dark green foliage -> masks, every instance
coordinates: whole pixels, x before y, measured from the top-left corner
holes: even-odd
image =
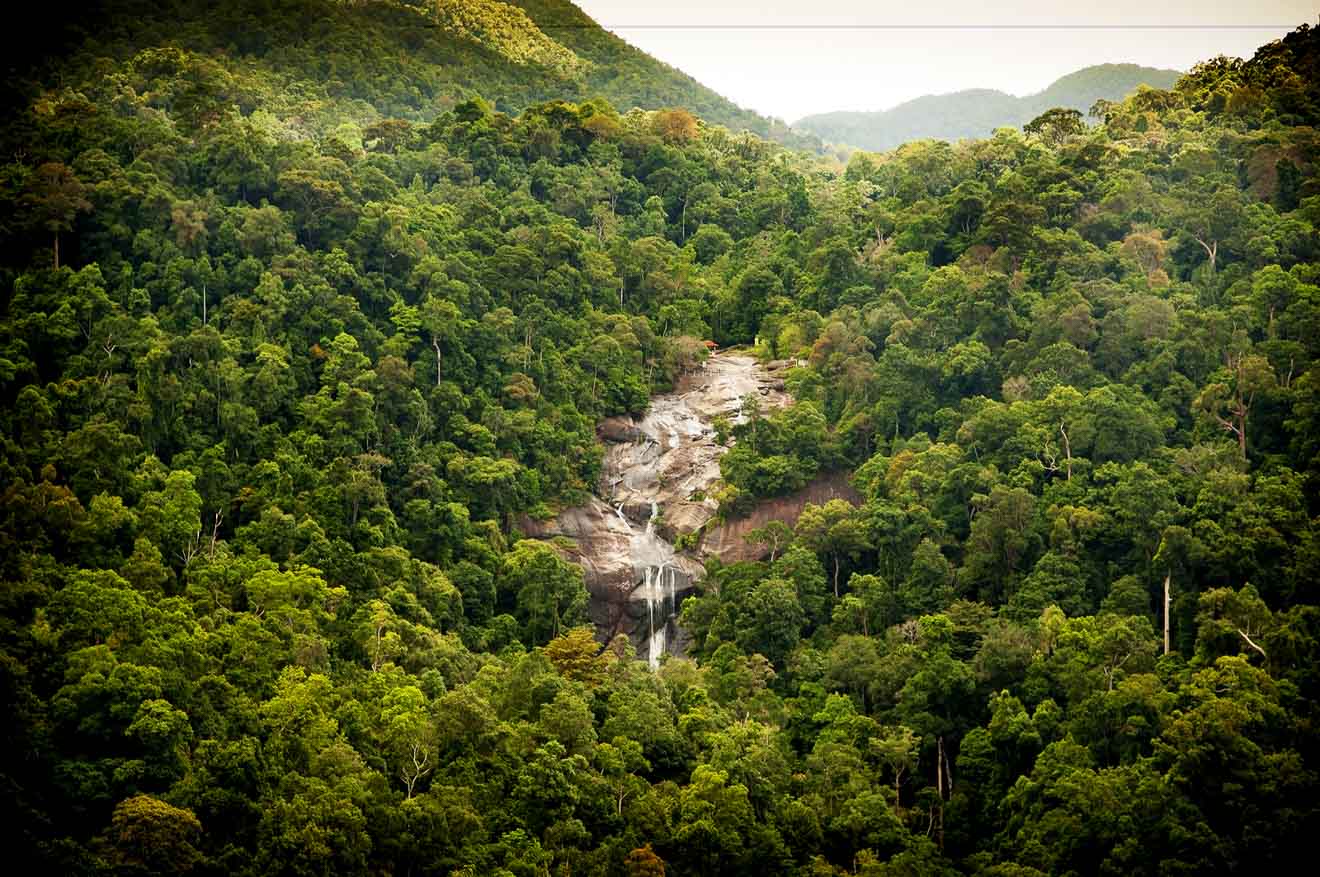
[[[1317,824],[1320,414],[1316,32],[1305,27],[1246,61],[1212,60],[1177,83],[1096,108],[1102,124],[1083,130],[1067,112],[961,145],[919,142],[839,168],[713,123],[756,124],[592,26],[568,3],[466,4],[479,20],[440,29],[414,4],[297,2],[128,4],[50,29],[6,88],[0,235],[0,687],[8,713],[0,748],[0,799],[20,870],[42,873],[862,874],[1216,872],[1276,869],[1297,860]],[[856,490],[754,531],[766,559],[718,565],[681,607],[690,653],[651,671],[620,640],[603,649],[589,638],[584,577],[555,544],[521,538],[520,525],[581,501],[601,475],[596,421],[639,409],[695,363],[709,337],[788,363],[792,407],[763,415],[755,394],[720,424],[726,515],[846,470]]]

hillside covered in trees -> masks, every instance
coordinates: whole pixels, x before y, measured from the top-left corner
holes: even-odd
[[[125,62],[143,49],[167,46],[190,52],[203,62],[193,72],[194,95],[206,105],[179,109],[184,117],[261,110],[278,115],[298,138],[320,138],[343,123],[393,117],[426,122],[471,97],[485,97],[501,112],[516,113],[542,101],[604,98],[621,110],[684,107],[710,122],[802,148],[820,149],[820,140],[740,107],[682,73],[608,33],[568,0],[242,0],[220,6],[195,0],[121,0],[92,4],[52,0],[42,12],[14,23],[20,37],[6,60],[6,87],[21,105],[38,88],[100,58]],[[77,76],[95,75],[84,67]]]
[[[1319,33],[1305,26],[1247,60],[1211,59],[1175,84],[1100,106],[1095,128],[1063,108],[988,138],[855,154],[845,170],[676,107],[621,112],[618,93],[545,95],[547,79],[589,88],[595,37],[513,40],[524,20],[491,4],[439,5],[427,30],[401,4],[300,2],[117,4],[45,36],[66,47],[6,80],[11,110],[0,133],[0,683],[7,714],[0,757],[0,804],[16,873],[890,875],[1263,873],[1299,861],[1320,823],[1320,318]],[[793,406],[729,426],[718,500],[730,516],[826,473],[846,473],[862,500],[809,507],[794,526],[763,527],[764,559],[711,568],[681,611],[692,648],[650,670],[625,641],[598,643],[585,622],[583,575],[552,542],[523,538],[516,523],[580,503],[600,478],[599,419],[638,411],[704,356],[703,338],[800,363],[785,378]],[[483,92],[446,105],[437,75]]]
[[[1119,101],[1142,86],[1160,89],[1170,88],[1180,76],[1179,72],[1128,64],[1102,64],[1079,70],[1060,78],[1041,92],[1021,97],[990,89],[975,89],[917,98],[880,112],[834,112],[811,115],[792,123],[795,129],[814,134],[831,143],[846,144],[868,150],[888,150],[917,139],[955,140],[991,136],[998,127],[1020,127],[1051,108],[1070,108],[1086,113],[1097,100]]]

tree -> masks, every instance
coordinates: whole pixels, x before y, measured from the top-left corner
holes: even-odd
[[[977,509],[966,546],[965,566],[969,579],[981,587],[982,599],[993,604],[1000,602],[1001,597],[1028,557],[1035,542],[1032,526],[1036,500],[1028,490],[995,485],[988,496],[972,497]]]
[[[853,506],[847,500],[833,499],[822,505],[808,504],[799,516],[796,528],[797,536],[810,548],[820,554],[829,556],[832,560],[834,597],[839,598],[839,576],[843,557],[855,557],[872,546],[864,524]]]
[[[204,204],[193,201],[180,201],[171,208],[171,225],[174,231],[176,243],[184,252],[194,256],[204,249],[207,238],[207,228],[208,212]],[[206,300],[204,296],[203,301],[204,308]]]
[[[1223,379],[1208,384],[1195,399],[1193,407],[1235,438],[1242,459],[1247,459],[1247,420],[1258,395],[1267,392],[1277,384],[1272,365],[1264,356],[1237,351],[1226,356],[1225,368],[1219,373]]]
[[[1297,854],[1303,846],[1292,830],[1307,805],[1300,803],[1315,790],[1315,779],[1291,775],[1301,759],[1281,730],[1292,720],[1280,700],[1280,686],[1263,670],[1250,664],[1247,656],[1222,656],[1192,675],[1178,692],[1184,707],[1169,717],[1155,745],[1157,761],[1167,766],[1164,780],[1205,824],[1217,846],[1217,855],[1266,863]],[[1259,807],[1262,793],[1271,804]]]
[[[1168,277],[1163,271],[1167,247],[1160,229],[1151,229],[1139,228],[1132,231],[1123,240],[1122,253],[1136,262],[1153,286],[1157,282],[1168,283]]]
[[[415,686],[407,685],[392,689],[385,697],[380,714],[383,738],[389,748],[391,759],[396,766],[397,775],[405,787],[408,799],[412,799],[418,784],[435,769],[437,757],[437,733],[434,721],[429,713],[429,705],[423,692]]]
[[[587,625],[573,629],[549,642],[544,648],[545,654],[565,678],[595,687],[603,683],[612,662],[613,654],[605,649],[596,641],[594,628]]]
[[[1019,867],[1009,873],[1059,873],[1070,870],[1141,871],[1158,867],[1162,850],[1177,846],[1179,862],[1208,868],[1211,838],[1194,825],[1195,813],[1185,812],[1169,794],[1163,777],[1146,762],[1097,771],[1086,749],[1071,740],[1053,742],[1040,754],[1029,776],[1020,778],[1006,796],[1002,807],[1007,816],[1006,832]]]
[[[1111,692],[1125,676],[1151,670],[1157,650],[1155,632],[1148,617],[1101,615],[1067,619],[1058,637],[1050,660],[1057,672],[1071,703],[1077,703],[1096,690]]]
[[[898,588],[898,597],[904,611],[909,615],[920,615],[937,612],[946,608],[953,598],[954,569],[937,544],[929,538],[923,538],[912,551],[911,564],[907,578]]]
[[[793,530],[785,522],[777,520],[770,520],[765,525],[748,531],[745,538],[750,542],[768,546],[770,551],[769,562],[773,564],[781,548],[786,547],[793,537]]]
[[[77,214],[92,210],[92,203],[86,198],[87,189],[70,168],[60,162],[49,162],[39,166],[33,174],[22,203],[31,211],[31,222],[52,235],[53,245],[53,264],[57,270],[60,266],[60,235],[73,229]]]
[[[650,843],[646,843],[642,847],[632,850],[628,855],[625,861],[629,877],[664,877],[666,871],[664,862],[654,851]]]
[[[611,785],[615,801],[616,815],[622,815],[625,802],[630,797],[646,790],[647,784],[638,774],[651,768],[650,763],[644,758],[641,743],[622,736],[614,738],[613,743],[600,743],[596,749],[595,758],[601,773]]]
[[[692,140],[697,134],[697,120],[689,111],[679,108],[657,111],[654,116],[654,126],[657,134],[667,141],[673,144],[682,145]]]
[[[564,560],[551,544],[524,538],[503,559],[500,575],[500,590],[516,604],[520,621],[524,622],[528,644],[543,644],[584,621],[588,594],[585,588],[581,568]]]
[[[1269,657],[1262,645],[1276,626],[1273,615],[1252,586],[1246,585],[1237,591],[1227,588],[1215,588],[1202,593],[1198,599],[1196,651],[1197,658],[1208,664],[1223,655],[1258,654],[1264,663]]]
[[[192,811],[175,807],[150,795],[140,794],[120,802],[115,806],[107,839],[111,847],[110,861],[118,867],[152,873],[189,873],[204,863],[205,859],[195,844],[201,840],[202,826]]]
[[[1039,115],[1023,126],[1024,133],[1039,137],[1041,141],[1052,147],[1056,147],[1070,137],[1076,136],[1085,132],[1086,126],[1080,111],[1071,108],[1055,107]]]
[[[1193,191],[1182,191],[1174,194],[1182,208],[1176,221],[1206,254],[1210,275],[1215,275],[1220,255],[1220,245],[1230,238],[1241,226],[1242,198],[1235,185],[1215,189],[1212,193]]]
[[[335,232],[344,230],[355,216],[356,208],[349,193],[347,169],[339,159],[325,158],[313,165],[289,168],[278,175],[275,202],[284,209],[291,210],[295,215],[304,240],[310,244],[324,244]]]
[[[759,583],[741,600],[737,637],[738,644],[748,653],[758,652],[779,666],[798,641],[805,618],[793,583],[777,578],[766,578]]]
[[[140,706],[125,734],[139,742],[147,756],[148,768],[145,775],[163,787],[184,775],[193,733],[187,714],[177,709],[166,700],[158,698],[144,701]]]
[[[919,753],[919,737],[910,729],[901,725],[882,728],[880,736],[871,739],[869,743],[872,753],[887,765],[893,777],[895,798],[894,805],[896,815],[901,814],[901,785],[904,776],[915,770]]]

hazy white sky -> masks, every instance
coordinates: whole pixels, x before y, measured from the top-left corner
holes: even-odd
[[[826,4],[773,0],[573,0],[599,23],[639,48],[684,71],[742,106],[790,121],[820,111],[885,109],[919,95],[983,87],[1021,95],[1038,91],[1063,74],[1097,63],[1126,62],[1184,70],[1199,60],[1219,54],[1249,57],[1256,47],[1305,22],[1316,23],[1317,0],[1109,0],[1103,3],[1073,4],[1058,0],[928,0],[902,3],[850,0]]]

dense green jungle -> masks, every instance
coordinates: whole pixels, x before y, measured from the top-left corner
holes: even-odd
[[[1145,88],[1082,113],[1061,107],[980,140],[911,142],[886,153],[838,153],[731,103],[604,32],[565,0],[159,2],[50,3],[10,33],[0,130],[0,620],[0,806],[12,874],[383,875],[1149,875],[1292,873],[1320,828],[1320,32],[1305,25],[1247,59],[1208,58],[1166,90]],[[822,476],[846,477],[857,493],[756,529],[762,560],[716,561],[678,610],[691,645],[650,668],[625,636],[606,643],[589,621],[583,574],[558,541],[527,538],[523,526],[586,501],[602,477],[601,419],[638,412],[700,365],[709,341],[794,365],[783,380],[793,405],[721,423],[721,520],[787,498]]]

